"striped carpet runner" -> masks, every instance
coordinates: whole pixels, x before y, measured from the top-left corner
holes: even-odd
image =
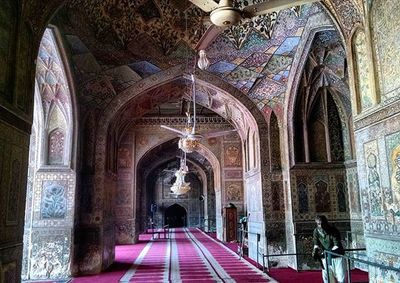
[[[217,271],[221,276],[222,282],[275,282],[275,281],[246,261],[238,259],[238,255],[219,242],[213,239],[204,233],[197,229],[190,229],[189,233],[195,243],[201,247],[202,252],[208,254],[207,259],[212,262]]]
[[[132,266],[129,269],[121,278],[118,282],[198,282],[202,283],[215,282],[276,282],[244,260],[239,260],[237,255],[220,243],[216,241],[197,229],[184,229],[174,229],[169,240],[165,240],[161,239],[149,241],[134,261]]]
[[[133,264],[130,268],[118,282],[155,282],[153,283],[162,282],[168,282],[169,272],[169,268],[170,248],[169,241],[165,240],[160,240],[156,241],[149,241],[139,255],[135,260]]]

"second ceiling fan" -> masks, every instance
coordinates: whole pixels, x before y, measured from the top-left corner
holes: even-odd
[[[160,126],[165,129],[173,132],[177,134],[180,138],[178,144],[179,148],[186,153],[190,153],[198,149],[200,141],[204,138],[209,138],[221,136],[226,135],[230,133],[236,132],[236,129],[232,130],[219,131],[215,132],[202,133],[202,134],[198,133],[196,129],[196,97],[195,90],[196,92],[195,83],[195,78],[192,73],[191,78],[192,89],[191,89],[193,104],[193,117],[187,112],[187,124],[184,130],[177,129],[164,125]]]

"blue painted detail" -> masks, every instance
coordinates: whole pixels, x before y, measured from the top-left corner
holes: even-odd
[[[234,70],[237,66],[237,65],[223,61],[221,61],[211,65],[208,69],[208,71],[214,73],[219,73],[221,74],[228,73]]]
[[[161,70],[160,68],[149,62],[145,61],[142,61],[138,62],[132,63],[128,65],[129,67],[143,78],[147,77],[156,73],[160,72]]]
[[[61,186],[57,184],[52,184],[43,188],[43,191],[41,205],[41,218],[44,219],[61,218],[65,218],[67,206],[66,202],[65,189]]]
[[[287,37],[280,47],[276,50],[275,54],[282,55],[288,55],[296,48],[299,43],[300,39],[300,37]]]

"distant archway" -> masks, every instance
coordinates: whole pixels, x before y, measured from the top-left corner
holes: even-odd
[[[168,227],[172,228],[175,228],[186,227],[187,219],[187,213],[185,208],[178,204],[174,204],[170,206],[165,210],[165,224],[170,226]]]

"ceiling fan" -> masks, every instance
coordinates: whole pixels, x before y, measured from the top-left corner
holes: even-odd
[[[211,0],[188,0],[207,13],[210,13],[210,20],[213,25],[208,29],[200,40],[196,47],[197,50],[203,50],[226,28],[238,24],[240,20],[270,13],[292,7],[319,1],[321,0],[266,0],[260,3],[247,6],[242,9],[235,8],[234,5],[233,0],[221,0],[218,2]]]
[[[236,131],[235,129],[231,130],[212,132],[205,133],[199,134],[201,133],[196,132],[196,106],[195,83],[195,78],[193,74],[191,76],[192,83],[192,87],[193,113],[193,117],[188,113],[186,114],[188,118],[186,126],[183,131],[178,129],[163,125],[160,126],[165,129],[173,132],[177,134],[180,138],[178,144],[179,148],[186,153],[191,153],[198,149],[201,139],[222,136]]]

